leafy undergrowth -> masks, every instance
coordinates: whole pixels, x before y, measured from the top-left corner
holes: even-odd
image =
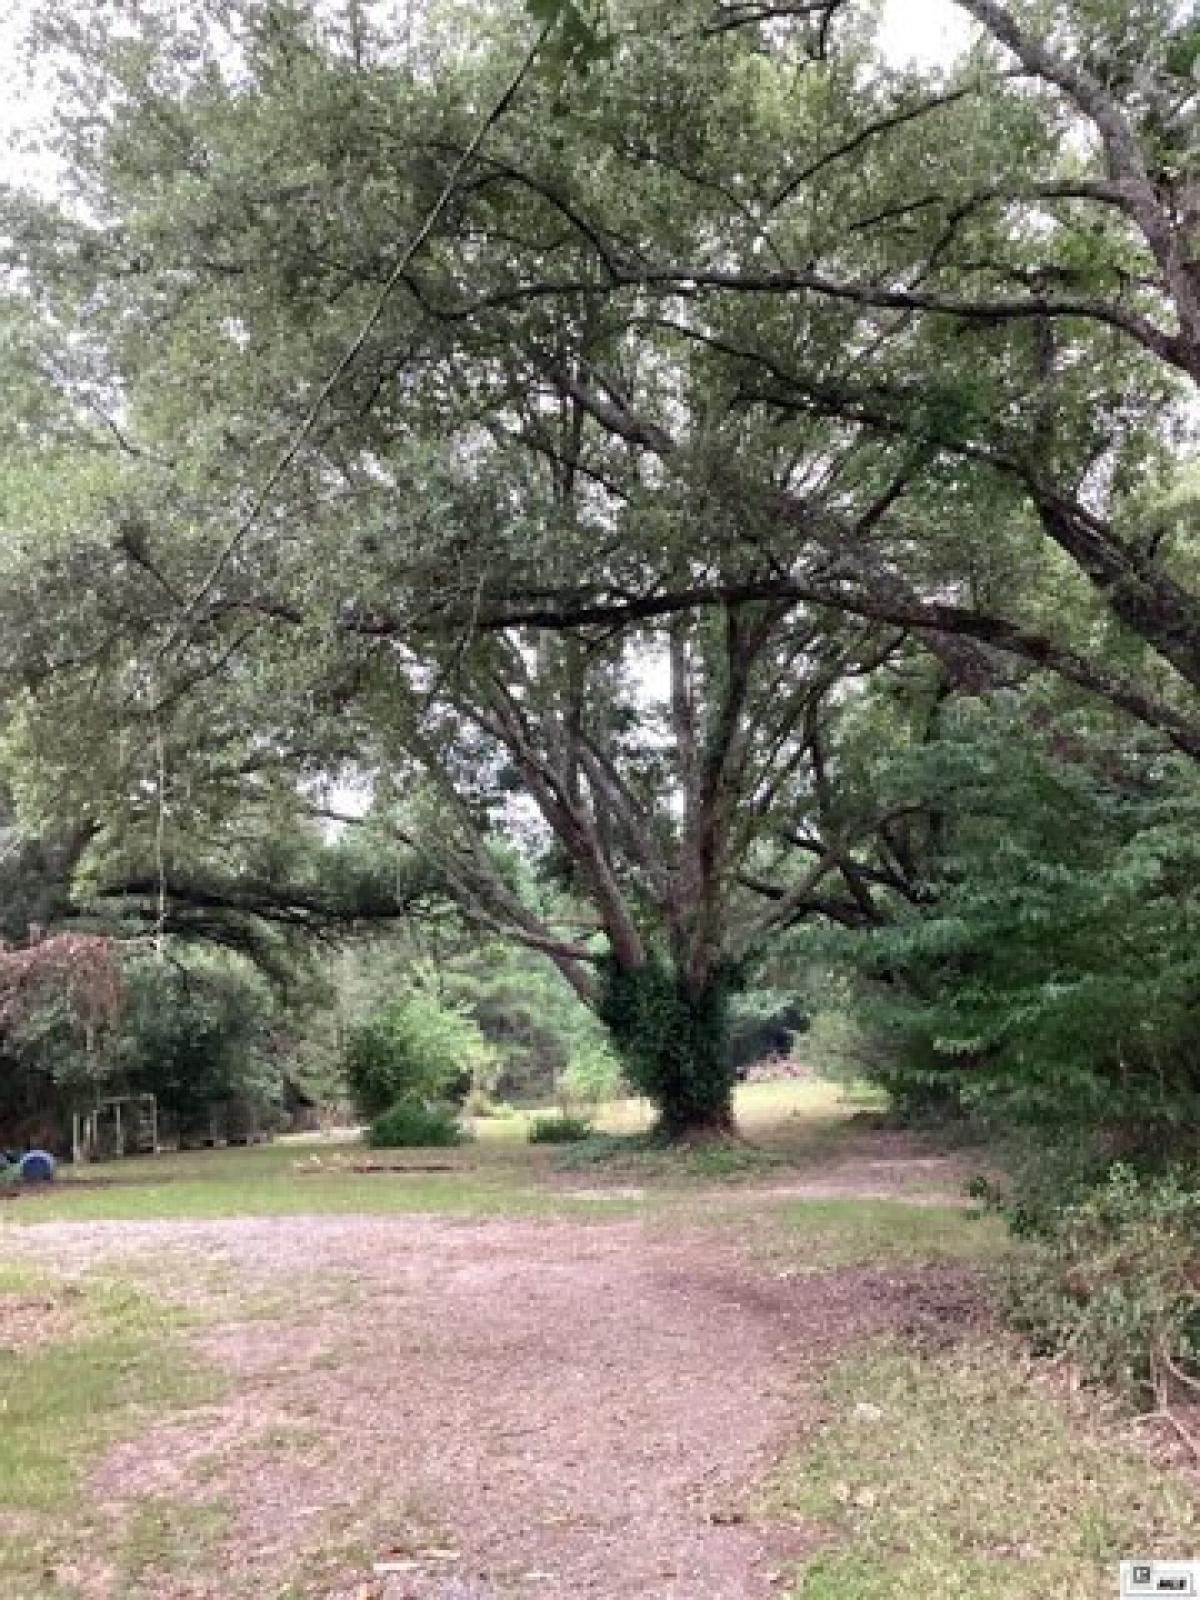
[[[1200,1515],[1190,1483],[1155,1470],[1092,1405],[1075,1404],[1031,1378],[1010,1352],[977,1344],[931,1358],[885,1343],[840,1363],[822,1385],[829,1418],[812,1446],[783,1472],[772,1497],[776,1508],[817,1524],[828,1536],[824,1550],[804,1567],[793,1600],[1028,1600],[1036,1594],[1070,1595],[1073,1600],[1107,1600],[1116,1590],[1119,1559],[1146,1552],[1186,1554],[1200,1546]]]
[[[666,1147],[648,1133],[614,1134],[600,1132],[583,1139],[558,1157],[556,1168],[566,1172],[586,1171],[644,1182],[666,1182],[691,1179],[723,1181],[760,1175],[781,1166],[785,1159],[779,1152],[738,1140]]]
[[[529,1124],[528,1135],[530,1144],[578,1144],[586,1141],[592,1136],[592,1124],[587,1118],[565,1113],[535,1116]]]
[[[77,1283],[58,1283],[27,1272],[0,1271],[0,1480],[4,1515],[0,1527],[0,1562],[7,1593],[40,1600],[76,1594],[76,1575],[108,1560],[109,1528],[95,1516],[81,1520],[79,1488],[85,1469],[115,1440],[132,1435],[150,1419],[208,1401],[220,1391],[220,1378],[186,1351],[180,1336],[181,1316],[118,1280],[85,1279]]]

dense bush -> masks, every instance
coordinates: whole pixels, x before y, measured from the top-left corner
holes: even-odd
[[[352,947],[340,954],[333,970],[343,1016],[352,1028],[387,1012],[397,996],[417,989],[432,990],[447,1006],[473,1019],[492,1053],[483,1075],[477,1072],[474,1087],[503,1100],[543,1106],[555,1096],[559,1079],[578,1051],[604,1044],[604,1028],[581,1002],[550,962],[533,951],[512,949],[499,940],[484,940],[451,928],[433,966],[427,952],[402,935]]]
[[[1200,1189],[1195,1172],[1140,1174],[1126,1164],[1113,1164],[1103,1181],[1056,1208],[1044,1203],[1035,1213],[1020,1205],[1013,1221],[1034,1238],[1011,1273],[1008,1286],[1011,1313],[1042,1353],[1068,1354],[1086,1376],[1134,1398],[1147,1397],[1160,1405],[1200,1385]]]
[[[115,1052],[120,1079],[133,1091],[155,1093],[161,1110],[186,1115],[237,1096],[265,1105],[279,1099],[282,1072],[270,1049],[276,1002],[269,985],[251,965],[218,952],[191,952],[185,964],[148,958],[130,962],[126,967],[124,1002]]]
[[[531,1121],[529,1128],[529,1142],[535,1144],[553,1144],[578,1143],[592,1137],[592,1124],[582,1117],[563,1115],[536,1117]]]
[[[1141,1130],[1148,1148],[1157,1148],[1200,1115],[1200,945],[1195,936],[1195,908],[1200,892],[1200,768],[1166,755],[1147,765],[1132,740],[1124,747],[1103,730],[1063,722],[1038,735],[996,705],[964,708],[947,721],[938,740],[894,764],[891,802],[937,809],[919,898],[894,905],[886,922],[867,936],[840,940],[875,998],[867,1019],[880,1044],[874,1074],[897,1100],[915,1108],[962,1108],[1004,1127],[1024,1123],[1055,1135],[1075,1129]]]
[[[349,1030],[345,1050],[346,1075],[360,1112],[367,1117],[377,1116],[402,1101],[462,1100],[472,1088],[485,1087],[495,1059],[473,1018],[463,1009],[445,1003],[429,990],[415,989]]]
[[[809,939],[807,953],[844,958],[857,999],[854,1050],[905,1117],[965,1115],[1005,1142],[1010,1174],[999,1208],[1026,1243],[1008,1282],[1011,1312],[1039,1350],[1068,1356],[1087,1378],[1158,1404],[1200,1378],[1200,1183],[1194,1167],[1194,1130],[1200,1110],[1200,947],[1194,934],[1200,894],[1200,768],[1164,753],[1148,761],[1143,744],[1084,714],[995,696],[947,709],[922,741],[889,757],[891,771],[874,774],[890,806],[912,806],[914,820],[897,842],[911,885],[868,936],[832,933]]]
[[[375,1147],[447,1147],[462,1143],[466,1136],[453,1108],[445,1105],[431,1105],[421,1101],[410,1099],[399,1101],[375,1118],[370,1124],[367,1135],[368,1143]]]
[[[59,981],[41,983],[20,1008],[0,1021],[0,1125],[10,1143],[41,1142],[61,1151],[67,1149],[71,1112],[90,1108],[99,1097],[129,1093],[154,1093],[161,1112],[182,1117],[237,1097],[266,1110],[279,1099],[282,1073],[272,1045],[278,1003],[269,985],[249,963],[223,952],[191,950],[166,962],[143,954],[126,957],[120,969],[103,1027],[90,1020],[71,993],[74,980],[68,971]],[[69,940],[46,941],[46,951]]]
[[[50,990],[18,1020],[0,1029],[0,1139],[16,1148],[37,1143],[60,1152],[66,1151],[71,1111],[92,1104],[98,1096],[115,1092],[112,1075],[112,1054],[105,1039],[101,1048],[93,1048],[66,996]]]

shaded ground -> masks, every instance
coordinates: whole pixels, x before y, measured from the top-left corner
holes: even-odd
[[[281,1594],[416,1596],[604,1596],[611,1600],[752,1600],[778,1593],[790,1563],[812,1540],[806,1528],[757,1518],[748,1497],[809,1421],[808,1384],[820,1363],[849,1341],[929,1312],[955,1293],[944,1271],[861,1269],[783,1280],[752,1269],[734,1246],[698,1232],[659,1237],[638,1222],[603,1225],[365,1217],[145,1224],[49,1224],[36,1231],[37,1256],[62,1271],[154,1261],[159,1291],[209,1309],[217,1320],[196,1336],[200,1350],[234,1379],[226,1401],[158,1426],[108,1453],[89,1483],[110,1516],[129,1519],[137,1504],[158,1500],[235,1508],[206,1568],[157,1579],[151,1593],[166,1600]],[[237,1302],[271,1312],[247,1320]],[[375,1563],[398,1569],[370,1583]],[[101,1572],[90,1592],[113,1593]]]

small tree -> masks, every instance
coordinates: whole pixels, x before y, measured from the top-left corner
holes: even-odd
[[[0,1126],[7,1141],[62,1144],[66,1118],[73,1104],[92,1097],[97,1081],[112,1069],[107,1038],[121,1011],[122,977],[111,940],[93,935],[59,934],[20,948],[0,947]]]
[[[926,856],[919,900],[893,906],[891,920],[864,940],[837,941],[870,984],[864,1013],[877,1049],[870,1073],[906,1111],[943,1111],[960,1107],[1001,1124],[1032,1128],[1056,1140],[1085,1132],[1111,1155],[1193,1150],[1200,1089],[1195,1043],[1200,1019],[1200,960],[1197,956],[1196,908],[1200,887],[1200,785],[1195,764],[1178,756],[1148,763],[1138,742],[1076,717],[1030,728],[1026,707],[975,702],[958,705],[936,742],[898,756],[889,777],[895,801],[936,807],[939,850]]]
[[[580,1042],[573,1051],[567,1065],[559,1076],[557,1086],[560,1099],[566,1104],[596,1105],[619,1098],[629,1087],[622,1073],[621,1063],[613,1052],[600,1040],[589,1039]]]
[[[219,952],[189,954],[187,965],[146,960],[130,962],[126,975],[127,1002],[114,1054],[129,1087],[156,1095],[161,1109],[187,1115],[238,1095],[259,1103],[278,1099],[281,1073],[269,1057],[269,1035],[277,1004],[265,979],[248,964]]]
[[[469,1012],[446,1004],[430,992],[418,988],[351,1029],[346,1042],[345,1069],[359,1111],[366,1117],[375,1117],[403,1100],[424,1103],[450,1099],[461,1100],[471,1088],[488,1088],[496,1058]]]

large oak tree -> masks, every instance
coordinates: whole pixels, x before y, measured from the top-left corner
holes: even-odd
[[[501,7],[475,25],[480,49],[387,40],[351,5],[345,29],[280,5],[198,6],[182,25],[146,12],[137,38],[88,27],[102,12],[50,11],[47,36],[87,87],[62,120],[73,202],[10,201],[11,348],[23,380],[5,422],[15,447],[5,480],[7,669],[25,687],[8,732],[45,805],[107,808],[145,830],[166,789],[176,828],[263,770],[289,791],[341,771],[374,786],[380,811],[481,924],[545,952],[605,1017],[672,1134],[728,1125],[731,1086],[721,1042],[724,997],[765,941],[804,916],[872,926],[921,895],[928,817],[880,810],[847,759],[867,683],[899,683],[895,738],[921,738],[929,703],[1046,673],[1194,756],[1200,749],[1195,551],[1146,488],[1171,473],[1169,418],[1188,362],[1187,150],[1196,99],[1172,64],[1181,35],[1165,5],[1135,27],[1160,33],[1151,85],[1081,58],[1126,42],[1102,7],[1063,7],[1059,38],[980,1],[972,7],[1001,42],[937,83],[886,66],[856,5],[622,7],[610,59],[579,82],[550,34],[531,60],[521,12]],[[588,915],[548,918],[504,871],[495,840],[526,820],[537,851]]]

